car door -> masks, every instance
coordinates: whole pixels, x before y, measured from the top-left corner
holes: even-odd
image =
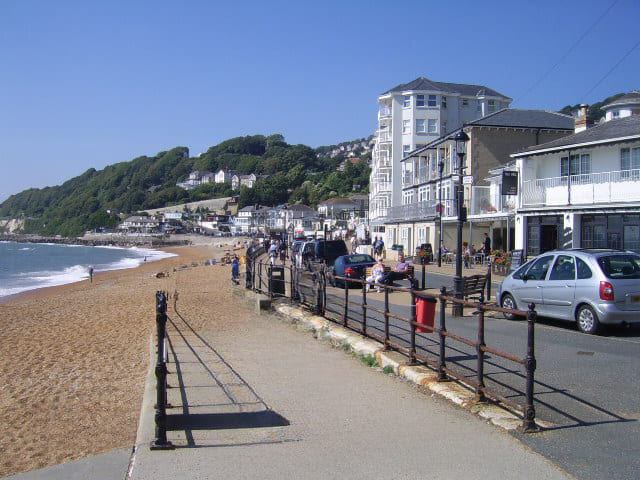
[[[542,292],[543,300],[543,308],[546,315],[554,318],[565,319],[571,319],[573,315],[573,305],[575,296],[576,282],[576,267],[574,255],[560,254],[556,258],[547,279],[543,284]]]
[[[530,303],[534,303],[536,310],[539,314],[544,314],[543,293],[543,287],[549,270],[554,258],[554,255],[545,255],[534,261],[517,285],[514,286],[513,292],[517,305],[522,309],[526,309]]]

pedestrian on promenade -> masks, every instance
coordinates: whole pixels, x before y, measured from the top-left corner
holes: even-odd
[[[487,233],[484,233],[483,246],[484,252],[487,257],[491,254],[491,241]]]
[[[234,255],[234,257],[232,261],[232,269],[231,267],[232,275],[232,282],[237,285],[239,285],[239,276],[240,278],[239,269],[239,259],[237,255]]]
[[[94,271],[94,267],[93,266],[89,266],[88,271],[90,279],[90,283],[92,283],[93,275]]]

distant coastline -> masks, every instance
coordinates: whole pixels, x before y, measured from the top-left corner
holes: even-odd
[[[101,235],[94,238],[62,237],[57,236],[53,237],[45,237],[37,235],[25,234],[0,234],[0,241],[14,242],[19,243],[47,243],[65,245],[100,246],[138,247],[177,246],[189,245],[193,242],[189,240],[167,239],[149,236],[141,237]]]

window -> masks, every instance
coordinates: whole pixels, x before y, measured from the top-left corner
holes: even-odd
[[[621,148],[621,170],[625,170],[640,169],[640,146],[635,148]]]
[[[416,144],[415,147],[417,149],[421,148],[426,146],[426,144]]]
[[[495,100],[488,100],[488,112],[491,113],[496,111],[496,104]]]
[[[426,106],[425,99],[425,95],[421,94],[417,95],[416,96],[416,107],[424,107]]]
[[[436,107],[437,105],[437,100],[436,95],[428,95],[428,106],[431,107]]]
[[[426,133],[426,123],[425,119],[416,119],[416,133]]]
[[[413,197],[414,193],[413,190],[408,190],[410,191],[404,191],[403,193],[403,197],[402,201],[403,205],[408,205],[412,203],[413,203]]]
[[[405,95],[403,101],[403,107],[407,108],[410,107],[411,107],[411,96],[409,95]]]
[[[447,130],[447,122],[445,121],[443,121],[441,125],[441,133],[442,135],[446,134]]]
[[[404,144],[403,147],[403,156],[407,155],[411,150],[411,145],[409,144]]]
[[[613,111],[612,114],[612,118],[615,119],[619,118],[620,114],[620,112],[618,111]]]
[[[591,161],[590,154],[577,154],[566,157],[561,157],[561,176],[565,177],[569,175],[586,175],[591,173]]]
[[[581,259],[576,257],[577,267],[577,275],[578,279],[586,279],[591,278],[593,274],[589,266]]]
[[[402,125],[402,133],[404,134],[411,133],[411,121],[407,119],[408,120],[403,120]]]
[[[469,105],[469,100],[467,98],[463,98],[462,101],[462,106],[464,107],[468,107]]]
[[[482,102],[480,101],[478,101],[476,111],[477,109],[477,113],[481,113],[482,111]]]
[[[424,202],[428,200],[428,187],[424,186],[420,186],[418,190],[418,195],[417,200],[420,204],[420,202]]]
[[[557,258],[550,275],[549,280],[575,280],[575,267],[573,257],[565,255],[559,255]]]
[[[446,109],[447,107],[447,97],[443,96],[441,98],[441,107],[442,109]]]
[[[531,267],[527,272],[527,278],[534,280],[545,280],[547,272],[553,260],[553,256],[545,256],[535,261]]]
[[[433,119],[428,119],[427,129],[428,133],[437,133],[437,120]]]

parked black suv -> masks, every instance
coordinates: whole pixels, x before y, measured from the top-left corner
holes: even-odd
[[[302,258],[305,263],[314,262],[323,262],[328,266],[332,266],[336,258],[349,253],[345,243],[343,240],[313,240],[305,243],[302,248]]]

